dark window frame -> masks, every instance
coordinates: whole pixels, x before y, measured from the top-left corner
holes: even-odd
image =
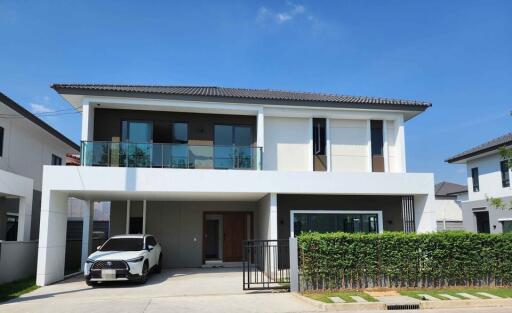
[[[475,168],[471,168],[471,174],[472,180],[473,192],[478,192],[480,191],[479,184],[479,171],[478,167],[473,167]]]
[[[326,148],[327,144],[326,137],[326,130],[327,126],[326,119],[324,118],[313,118],[313,155],[326,155]]]
[[[52,154],[51,163],[51,165],[60,166],[62,165],[62,158],[54,154]]]
[[[3,155],[4,139],[4,128],[2,127],[0,127],[0,157],[4,156]]]
[[[500,162],[500,169],[501,173],[502,187],[510,187],[510,183],[509,166],[508,167],[509,160],[504,160]]]

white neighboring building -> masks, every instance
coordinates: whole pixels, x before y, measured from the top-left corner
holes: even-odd
[[[263,90],[209,87],[93,85],[60,84],[51,86],[77,109],[82,111],[82,134],[81,167],[45,166],[44,173],[42,214],[38,264],[37,284],[43,286],[64,278],[64,266],[67,198],[74,197],[85,201],[82,255],[83,262],[91,250],[90,237],[93,203],[99,201],[111,201],[110,222],[110,235],[129,233],[150,233],[156,236],[162,245],[165,267],[199,267],[210,263],[230,265],[242,260],[242,240],[259,239],[286,239],[303,231],[381,232],[386,230],[427,232],[436,231],[433,173],[408,173],[406,167],[405,122],[429,108],[431,103],[403,100]]]
[[[446,160],[448,163],[465,164],[467,169],[468,200],[461,203],[463,211],[464,228],[471,231],[487,233],[493,233],[512,232],[512,207],[507,210],[497,209],[489,205],[488,198],[500,198],[509,205],[512,198],[512,190],[510,186],[510,179],[511,171],[507,165],[507,161],[502,159],[499,153],[499,147],[512,147],[512,132],[461,153],[454,156]]]
[[[437,231],[456,230],[464,230],[461,206],[460,205],[461,201],[467,200],[467,187],[462,185],[461,185],[444,181],[435,185],[436,210],[437,222]]]
[[[79,146],[5,95],[0,92],[0,240],[16,240],[20,241],[37,240],[39,233],[39,224],[42,184],[43,165],[64,165],[67,153],[79,154]]]

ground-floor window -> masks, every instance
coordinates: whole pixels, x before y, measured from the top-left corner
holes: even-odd
[[[512,233],[512,220],[508,220],[506,221],[502,221],[502,225],[503,233]]]
[[[375,233],[382,232],[382,213],[378,211],[309,211],[291,210],[291,235],[292,237],[304,232],[319,232],[323,233],[330,232],[338,232],[338,231],[350,233]]]

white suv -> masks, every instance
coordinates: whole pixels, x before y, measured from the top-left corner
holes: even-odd
[[[84,274],[87,285],[91,286],[100,281],[112,281],[127,280],[145,283],[148,275],[150,271],[160,272],[162,259],[161,246],[152,235],[120,235],[112,237],[108,240],[87,258],[84,268]]]

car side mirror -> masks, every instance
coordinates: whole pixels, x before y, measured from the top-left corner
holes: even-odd
[[[101,249],[101,245],[97,246],[96,250],[99,251]]]
[[[150,251],[155,247],[152,245],[147,245],[147,250]]]

